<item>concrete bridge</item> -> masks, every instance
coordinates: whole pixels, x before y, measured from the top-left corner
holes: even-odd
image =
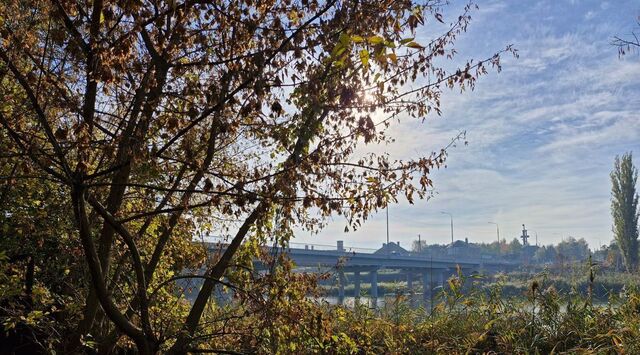
[[[288,248],[270,248],[270,253],[286,253],[294,262],[298,268],[305,268],[330,269],[338,275],[338,299],[341,303],[345,296],[345,287],[349,281],[354,282],[354,295],[357,299],[361,293],[361,287],[364,273],[367,277],[364,281],[370,284],[369,298],[378,299],[378,272],[383,269],[392,270],[398,270],[405,275],[409,292],[413,292],[414,282],[419,275],[424,289],[423,296],[427,300],[432,290],[438,286],[442,286],[449,276],[455,274],[459,265],[465,275],[476,273],[488,274],[511,270],[517,267],[518,263],[479,257],[431,256],[409,253],[401,255],[390,252],[386,253],[381,250],[345,247],[342,241],[338,241],[336,247],[325,245],[290,243]],[[352,280],[347,280],[344,273],[353,273]],[[219,249],[214,244],[210,244],[210,252]]]

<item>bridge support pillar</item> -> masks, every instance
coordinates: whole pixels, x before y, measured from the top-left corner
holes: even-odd
[[[408,298],[410,307],[413,308],[414,306],[414,295],[413,282],[414,276],[413,272],[409,271],[408,273],[407,271],[407,282]]]
[[[377,278],[378,274],[377,275],[377,270],[373,270],[370,272],[371,282],[371,288],[370,295],[372,299],[374,306],[375,306],[377,297],[378,299],[378,282]]]
[[[432,270],[427,270],[422,273],[423,288],[423,300],[426,301],[430,299],[431,294],[434,287],[432,283]]]
[[[486,272],[484,263],[480,263],[478,268],[478,272],[481,274],[485,274]]]
[[[354,274],[354,296],[357,301],[360,297],[361,288],[361,284],[360,271],[355,271]]]
[[[437,273],[438,281],[438,285],[444,287],[445,281],[445,276],[444,271],[440,271]]]
[[[344,286],[345,288],[346,279],[343,271],[339,270],[338,272],[339,280],[338,300],[338,304],[343,304],[345,296],[345,291]]]

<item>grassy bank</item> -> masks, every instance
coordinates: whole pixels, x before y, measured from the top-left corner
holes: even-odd
[[[517,272],[474,278],[467,278],[463,287],[464,292],[468,292],[472,286],[479,288],[484,288],[486,292],[492,287],[499,285],[503,297],[512,298],[521,298],[526,296],[531,284],[534,280],[544,289],[551,288],[556,290],[559,294],[570,295],[581,294],[585,295],[590,292],[593,299],[599,302],[606,302],[610,297],[618,295],[631,287],[640,289],[640,275],[615,272],[595,272],[593,283],[589,279],[589,273],[580,264],[561,272],[546,270],[535,272]],[[406,281],[384,281],[378,283],[378,294],[407,294],[409,290]],[[329,282],[322,285],[323,293],[328,296],[338,296],[338,288],[335,282]],[[351,282],[344,286],[346,296],[354,296],[355,285]],[[360,295],[370,295],[370,284],[363,282],[360,288]],[[414,292],[424,292],[421,280],[415,280],[413,284]],[[434,283],[433,287],[439,286]],[[446,283],[445,287],[450,287]]]
[[[614,273],[610,272],[602,273],[595,273],[593,281],[590,281],[590,277],[588,273],[578,271],[561,274],[548,272],[532,273],[513,273],[505,275],[498,279],[494,279],[493,284],[497,283],[501,283],[502,294],[506,297],[522,297],[527,293],[532,281],[538,282],[544,289],[549,288],[555,289],[557,293],[568,295],[582,294],[585,295],[591,292],[592,297],[598,301],[603,302],[631,288],[637,289],[640,288],[640,275],[625,273]]]
[[[640,350],[640,295],[633,286],[627,285],[617,293],[610,292],[606,303],[599,303],[594,296],[595,280],[587,276],[587,289],[585,293],[576,287],[567,293],[554,287],[554,278],[547,275],[536,275],[526,281],[526,291],[518,285],[519,295],[514,298],[508,295],[512,280],[502,277],[489,284],[479,279],[458,274],[448,280],[447,287],[441,289],[435,298],[434,312],[421,308],[413,308],[405,296],[391,297],[381,308],[371,308],[365,303],[350,307],[334,306],[309,298],[283,304],[274,318],[268,319],[270,330],[254,334],[257,344],[266,344],[256,349],[258,353],[300,353],[343,354],[502,354],[620,353],[637,354]],[[238,337],[237,349],[251,348],[251,344],[244,344]],[[511,275],[514,279],[525,275]],[[627,276],[610,276],[614,279]]]

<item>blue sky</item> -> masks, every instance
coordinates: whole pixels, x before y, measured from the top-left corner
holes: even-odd
[[[511,43],[519,50],[520,59],[504,57],[503,71],[480,78],[474,92],[448,92],[443,96],[443,117],[431,116],[424,123],[406,122],[391,129],[397,138],[396,143],[382,148],[398,158],[415,157],[443,146],[460,131],[467,130],[468,146],[459,145],[449,151],[448,168],[433,174],[436,194],[431,199],[410,205],[403,201],[389,207],[391,239],[407,246],[420,235],[429,243],[445,243],[450,240],[449,217],[439,211],[453,213],[455,238],[488,242],[496,239],[495,226],[488,221],[499,222],[501,237],[509,240],[519,235],[522,223],[526,224],[531,236],[537,233],[540,244],[556,243],[566,236],[584,237],[593,248],[611,241],[610,192],[609,174],[615,155],[630,151],[636,152],[636,164],[640,166],[640,81],[640,57],[637,52],[620,59],[611,43],[612,36],[629,34],[635,27],[640,11],[640,3],[636,1],[580,1],[576,0],[518,1],[478,1],[480,9],[475,11],[467,33],[458,41],[459,60],[485,57]],[[385,215],[383,211],[372,218],[359,231],[344,233],[345,220],[337,215],[319,235],[298,233],[295,242],[335,245],[336,240],[344,240],[348,246],[377,248],[386,240]],[[458,16],[454,6],[446,13]]]

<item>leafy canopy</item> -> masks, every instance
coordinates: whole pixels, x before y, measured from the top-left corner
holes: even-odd
[[[161,351],[182,352],[205,340],[212,313],[204,312],[214,286],[251,262],[267,239],[277,235],[280,243],[286,243],[295,226],[317,231],[329,215],[344,214],[351,228],[357,228],[374,211],[403,196],[409,201],[428,196],[431,170],[443,166],[447,148],[408,160],[393,160],[386,154],[362,153],[361,146],[391,142],[390,125],[440,112],[440,94],[444,88],[473,89],[477,77],[500,65],[500,52],[480,61],[471,60],[449,71],[447,61],[457,56],[452,44],[470,23],[471,4],[446,24],[441,1],[230,1],[224,2],[176,1],[25,1],[0,3],[0,95],[0,136],[3,152],[0,163],[11,206],[3,216],[19,215],[34,222],[24,243],[15,243],[19,228],[3,231],[3,243],[13,243],[16,255],[39,242],[35,235],[46,235],[57,243],[55,252],[74,251],[74,260],[60,260],[61,266],[82,266],[74,272],[74,290],[59,290],[60,294],[80,296],[61,307],[74,334],[59,347],[74,349],[92,339],[104,350],[135,344],[141,354]],[[186,268],[199,271],[203,284],[192,305],[176,295],[176,275]],[[225,252],[209,261],[192,240],[197,232],[230,237]],[[56,224],[37,218],[37,212],[20,207],[40,201],[42,210],[62,212]],[[48,252],[32,249],[37,261],[43,264]],[[250,280],[239,276],[234,287],[245,287]],[[173,303],[182,305],[167,313],[163,305]],[[44,188],[55,196],[34,197]],[[64,234],[50,232],[59,225]]]

